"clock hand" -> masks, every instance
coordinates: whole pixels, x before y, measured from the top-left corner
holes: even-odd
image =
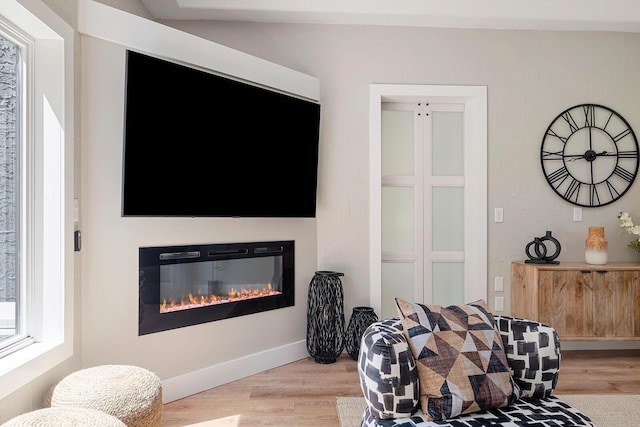
[[[583,159],[587,160],[591,162],[595,160],[599,156],[615,156],[616,154],[605,151],[598,153],[592,150],[587,150],[584,154],[566,155],[562,156],[565,158],[571,157],[565,161],[567,162],[573,162],[577,160]]]

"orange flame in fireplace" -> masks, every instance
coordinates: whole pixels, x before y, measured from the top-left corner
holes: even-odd
[[[251,289],[242,288],[239,290],[231,289],[227,295],[194,295],[190,293],[179,301],[168,301],[165,299],[160,303],[159,312],[163,313],[183,310],[239,301],[249,299],[281,294],[282,292],[273,290],[271,283],[268,283],[267,287],[260,289],[258,287]]]

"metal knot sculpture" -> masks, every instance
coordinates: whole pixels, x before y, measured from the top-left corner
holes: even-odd
[[[540,264],[559,264],[559,261],[554,261],[559,255],[561,250],[561,246],[558,240],[551,236],[551,231],[546,231],[545,236],[533,238],[535,239],[528,243],[525,248],[525,252],[529,259],[524,261],[525,263]],[[549,251],[545,242],[550,242],[555,246],[555,250],[551,255],[547,255]],[[535,254],[534,256],[531,252],[532,246]]]

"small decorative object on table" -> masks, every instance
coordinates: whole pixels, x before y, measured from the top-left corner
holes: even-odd
[[[525,251],[530,260],[525,260],[525,263],[542,264],[559,264],[559,261],[554,261],[559,255],[561,250],[561,246],[558,240],[551,236],[552,231],[546,231],[546,236],[534,238],[534,240],[526,245]],[[551,242],[555,246],[555,250],[552,255],[548,255],[548,249],[545,243],[547,241]],[[531,254],[530,250],[533,245],[535,254],[536,255]]]
[[[629,213],[627,212],[620,212],[618,218],[622,224],[620,226],[626,230],[630,234],[635,236],[635,239],[628,244],[627,246],[632,249],[638,254],[640,254],[640,226],[634,225]]]
[[[329,271],[317,271],[309,284],[307,320],[307,348],[309,355],[313,357],[316,362],[326,364],[335,362],[344,349],[344,335],[345,331],[343,287],[340,278],[344,273]]]
[[[587,264],[602,265],[606,264],[608,259],[608,243],[604,233],[604,227],[596,226],[588,227],[588,236],[585,242],[585,260]]]
[[[372,307],[354,307],[346,332],[345,339],[345,345],[347,353],[356,361],[358,358],[361,339],[367,327],[379,320]]]

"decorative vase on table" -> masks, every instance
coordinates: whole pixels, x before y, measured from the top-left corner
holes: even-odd
[[[602,265],[607,263],[608,259],[608,243],[604,233],[604,227],[596,226],[588,227],[588,236],[585,242],[585,260],[587,264]]]
[[[537,237],[525,246],[525,251],[529,259],[524,261],[525,263],[540,264],[559,264],[559,261],[554,260],[559,256],[561,250],[561,244],[557,239],[553,237],[551,231],[546,231],[545,236]],[[554,249],[554,253],[550,253],[546,244],[547,241],[550,242],[550,246]],[[531,252],[532,249],[534,253]]]
[[[363,335],[367,327],[378,320],[373,308],[369,307],[354,307],[345,335],[345,347],[347,352],[354,360],[358,359],[361,341]]]
[[[307,319],[307,348],[309,355],[313,357],[316,362],[326,364],[335,362],[344,349],[344,334],[345,330],[343,290],[340,278],[344,273],[329,271],[317,271],[309,284]]]

